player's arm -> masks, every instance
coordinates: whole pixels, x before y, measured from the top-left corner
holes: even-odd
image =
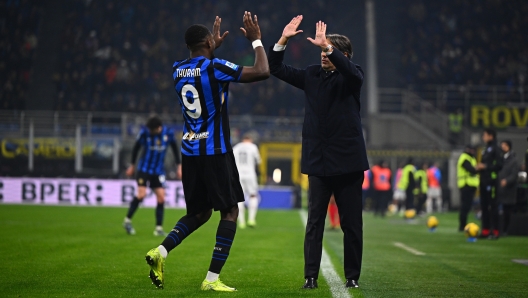
[[[169,144],[172,149],[174,155],[174,159],[177,166],[177,178],[180,179],[181,179],[182,176],[181,171],[181,159],[180,152],[177,145],[175,140],[173,138],[169,143]]]
[[[305,74],[305,70],[292,67],[283,63],[284,56],[286,47],[289,39],[304,31],[301,30],[297,30],[304,16],[300,15],[293,18],[290,23],[286,25],[279,40],[269,51],[269,66],[271,74],[279,79],[300,89],[304,90]]]
[[[474,175],[476,175],[478,171],[477,170],[476,168],[472,166],[470,162],[467,160],[465,160],[462,164],[462,166],[465,170]]]
[[[358,66],[356,65],[341,52],[337,49],[333,47],[327,42],[326,35],[326,26],[327,26],[324,22],[320,21],[316,23],[316,34],[315,39],[308,37],[307,39],[315,45],[321,48],[322,51],[325,52],[327,57],[341,74],[347,78],[353,81],[362,85],[364,76],[363,70]],[[348,55],[352,55],[349,52]]]
[[[141,147],[141,145],[140,138],[137,139],[132,151],[131,163],[129,167],[128,167],[126,171],[126,175],[130,177],[131,176],[134,174],[135,166],[135,162],[137,158],[137,156]]]
[[[257,16],[252,17],[250,12],[245,11],[243,19],[244,27],[240,28],[244,35],[252,44],[255,51],[255,61],[252,67],[247,66],[243,67],[239,82],[246,83],[264,80],[270,77],[270,73],[269,66],[267,57],[261,41],[261,34],[258,22]]]

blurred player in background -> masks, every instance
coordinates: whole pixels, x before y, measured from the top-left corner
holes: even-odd
[[[165,192],[164,188],[165,178],[164,164],[166,152],[169,146],[172,148],[177,166],[177,178],[181,178],[181,169],[180,154],[174,136],[174,131],[163,126],[160,118],[156,116],[149,118],[146,124],[146,128],[142,128],[138,135],[137,139],[132,152],[132,157],[131,164],[126,171],[127,176],[132,176],[137,168],[136,180],[138,185],[137,194],[130,203],[129,209],[124,221],[123,226],[128,234],[133,235],[136,233],[132,225],[131,220],[141,201],[146,197],[147,185],[152,189],[156,196],[157,200],[157,205],[155,210],[156,224],[154,232],[154,236],[165,236],[162,226],[164,212]],[[135,162],[141,146],[144,150],[142,156],[137,166]]]
[[[190,58],[173,63],[174,84],[184,117],[184,134],[182,140],[182,180],[186,204],[187,214],[180,219],[172,230],[159,246],[150,250],[145,257],[150,267],[150,278],[157,287],[164,288],[164,265],[167,254],[182,243],[184,239],[210,219],[213,210],[221,212],[209,269],[201,286],[202,290],[233,292],[235,288],[229,287],[220,281],[219,275],[228,257],[236,232],[236,223],[239,211],[237,203],[245,201],[230,141],[230,130],[227,110],[229,82],[249,83],[267,79],[270,75],[267,57],[261,41],[261,34],[256,15],[253,17],[250,12],[245,12],[243,18],[244,27],[240,29],[255,49],[255,61],[253,67],[244,67],[225,60],[215,58],[213,51],[221,45],[228,32],[220,35],[221,18],[216,17],[212,33],[203,25],[192,25],[185,31],[185,42],[190,52]]]
[[[245,134],[242,141],[233,147],[233,152],[240,178],[240,182],[244,193],[245,198],[248,198],[248,220],[247,225],[250,227],[256,227],[256,216],[258,208],[258,185],[256,171],[256,166],[261,163],[261,159],[258,148],[254,143],[250,134]],[[245,213],[245,202],[238,202],[239,211],[238,222],[240,228],[246,228]]]
[[[426,213],[432,213],[433,209],[433,200],[436,204],[436,208],[437,212],[442,212],[442,205],[443,201],[442,198],[442,194],[441,183],[442,175],[437,162],[433,162],[427,170],[427,176],[428,186],[426,204]]]
[[[389,206],[389,210],[394,214],[398,212],[399,211],[403,212],[405,201],[405,192],[404,190],[399,188],[402,175],[403,168],[405,164],[405,163],[401,162],[396,172],[396,175],[394,175],[393,190],[393,201],[392,206]]]

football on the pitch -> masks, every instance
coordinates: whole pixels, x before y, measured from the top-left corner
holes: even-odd
[[[470,223],[465,226],[464,231],[465,235],[469,238],[473,238],[477,236],[480,228],[479,227],[477,224],[473,223]]]
[[[427,227],[431,229],[435,228],[437,227],[439,223],[438,219],[434,216],[430,216],[427,221]]]
[[[412,219],[416,216],[416,212],[415,209],[409,209],[405,211],[404,216],[407,219]]]

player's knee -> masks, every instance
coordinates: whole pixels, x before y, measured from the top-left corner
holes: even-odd
[[[212,209],[211,209],[204,211],[197,214],[196,217],[198,221],[199,225],[201,225],[208,221],[212,215]]]
[[[239,211],[238,204],[236,204],[230,208],[223,210],[220,211],[222,220],[236,221],[238,217]]]

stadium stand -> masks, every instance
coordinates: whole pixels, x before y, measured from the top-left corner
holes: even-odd
[[[31,72],[36,49],[38,45],[39,26],[41,19],[41,1],[35,0],[8,0],[6,1],[0,1],[0,81],[2,85],[0,95],[0,109],[11,110],[21,110],[25,109],[25,102],[29,85],[31,80]]]

